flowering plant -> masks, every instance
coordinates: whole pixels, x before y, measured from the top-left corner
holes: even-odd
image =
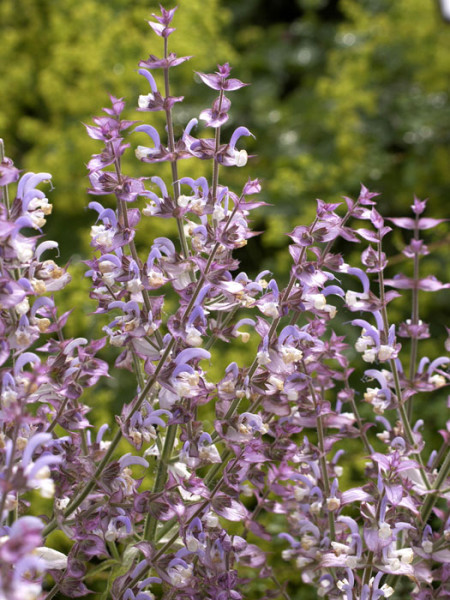
[[[251,577],[262,579],[266,590],[258,598],[291,598],[294,583],[278,574],[274,552],[299,569],[303,583],[314,585],[319,597],[367,600],[405,594],[420,600],[448,597],[450,523],[446,506],[450,465],[448,428],[440,430],[441,447],[430,450],[421,433],[424,420],[414,420],[414,396],[434,393],[448,385],[447,356],[420,357],[420,341],[430,336],[429,326],[419,319],[419,294],[449,288],[432,276],[420,276],[420,258],[429,252],[420,233],[444,221],[423,216],[427,202],[414,199],[411,217],[389,219],[389,224],[414,234],[402,253],[413,262],[413,275],[386,276],[385,240],[392,228],[376,209],[376,195],[363,186],[357,201],[345,197],[344,208],[318,200],[313,224],[296,226],[289,235],[292,264],[288,285],[281,287],[267,270],[252,278],[240,270],[234,253],[253,236],[249,216],[259,206],[260,181],[249,179],[237,193],[221,182],[228,167],[243,167],[249,158],[240,138],[253,135],[246,127],[238,126],[224,142],[222,129],[229,119],[230,93],[247,85],[232,76],[228,63],[212,74],[197,73],[201,82],[217,93],[210,107],[199,115],[211,137],[194,136],[197,119],[190,120],[177,140],[171,112],[184,98],[171,95],[169,70],[189,60],[168,51],[175,9],[163,9],[148,23],[163,43],[163,56],[140,61],[140,71],[151,91],[139,97],[138,110],[165,114],[167,138],[164,142],[155,127],[123,119],[124,101],[116,97],[86,132],[104,146],[88,163],[90,195],[116,198],[113,209],[94,199],[88,205],[97,215],[91,230],[92,258],[86,263],[97,314],[108,316],[103,339],[66,339],[63,328],[70,314],[59,314],[54,295],[70,281],[68,271],[42,255],[58,248],[57,242],[39,240],[51,206],[42,188],[52,177],[47,173],[21,173],[2,152],[0,179],[1,290],[0,523],[0,599],[78,597],[97,591],[99,597],[117,600],[251,598]],[[120,349],[114,365],[134,373],[136,392],[110,423],[95,427],[82,394],[110,372],[107,363],[99,357],[105,344]],[[122,172],[122,157],[131,145],[123,138],[129,129],[150,137],[150,146],[137,146],[135,154],[152,172],[158,162],[170,162],[171,185],[158,176],[136,178]],[[179,240],[157,236],[142,253],[135,239],[142,219],[174,219]],[[257,349],[250,365],[223,364],[218,346],[247,343],[256,338]],[[351,464],[344,453],[356,447],[367,463],[359,485],[340,483]],[[405,290],[412,295],[411,318],[399,324],[390,321],[389,305]],[[179,162],[188,158],[211,162],[211,178],[179,176]],[[333,249],[338,238],[364,245],[358,264],[349,264]],[[357,340],[339,335],[338,311],[346,315]],[[56,550],[50,536],[57,529],[71,542],[67,553]],[[364,382],[369,384],[361,399],[356,389],[360,358],[364,366]],[[213,382],[208,369],[211,362],[220,362],[221,377]],[[37,516],[35,507],[39,496],[46,512]],[[153,73],[161,70],[163,77],[159,88]],[[10,187],[16,184],[14,201],[10,201]]]

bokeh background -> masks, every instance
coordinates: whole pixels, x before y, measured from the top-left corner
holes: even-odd
[[[394,215],[405,214],[413,195],[430,198],[435,216],[443,216],[450,191],[450,99],[450,27],[442,18],[436,0],[179,0],[173,49],[182,54],[195,55],[193,60],[173,71],[174,89],[188,100],[174,116],[180,128],[213,98],[193,76],[193,71],[213,71],[217,63],[230,61],[235,75],[252,85],[232,95],[233,109],[229,129],[243,123],[253,131],[257,139],[246,146],[257,155],[246,171],[264,179],[263,198],[277,208],[263,212],[263,228],[268,231],[258,250],[274,261],[278,255],[274,250],[287,244],[282,234],[295,222],[302,222],[313,216],[317,196],[329,202],[357,193],[361,182],[382,194],[381,206]],[[53,172],[55,210],[47,231],[55,237],[64,229],[61,250],[64,258],[80,252],[86,239],[86,173],[84,165],[99,147],[87,137],[83,126],[108,103],[108,93],[127,98],[132,118],[154,118],[154,114],[133,112],[139,93],[147,93],[146,81],[136,73],[138,61],[162,49],[145,21],[158,6],[155,0],[1,0],[0,9],[1,60],[0,65],[0,131],[7,144],[7,151],[22,168]],[[230,180],[242,181],[242,172]]]
[[[172,71],[173,94],[185,96],[186,102],[174,108],[177,132],[213,100],[213,94],[195,78],[194,71],[214,72],[217,64],[229,61],[236,77],[252,84],[230,95],[233,107],[225,135],[239,125],[248,126],[257,139],[244,141],[249,152],[256,155],[243,170],[228,170],[224,182],[237,190],[249,176],[263,179],[262,199],[271,205],[260,211],[253,225],[266,235],[253,239],[239,254],[242,268],[252,275],[267,267],[283,280],[289,271],[286,233],[298,224],[308,224],[315,215],[316,197],[328,202],[338,202],[343,195],[357,196],[362,183],[381,194],[380,209],[387,216],[407,216],[414,195],[429,199],[429,216],[447,218],[450,186],[450,25],[442,19],[437,0],[178,0],[172,49],[181,55],[194,55],[193,60]],[[96,308],[89,299],[82,261],[90,258],[89,231],[96,215],[88,211],[86,163],[101,148],[86,135],[84,126],[107,104],[110,93],[128,100],[127,117],[161,125],[159,114],[135,112],[138,95],[149,92],[147,82],[137,74],[138,61],[162,52],[160,39],[153,35],[146,22],[159,5],[151,0],[0,0],[0,136],[5,140],[7,153],[21,169],[52,172],[54,188],[50,197],[55,207],[45,230],[50,238],[59,241],[62,261],[70,261],[74,283],[64,291],[64,306],[75,309],[66,335],[86,335],[95,330],[100,336],[103,323],[89,315]],[[96,422],[110,421],[111,408],[129,397],[134,382],[125,373],[95,389]],[[448,298],[443,294],[432,298],[422,293],[421,303],[425,316],[433,314],[432,340],[424,343],[425,353],[436,357],[435,340],[444,340]],[[449,272],[449,238],[443,225],[429,238],[435,254],[423,261],[423,271],[445,279]],[[131,175],[168,175],[167,167],[138,164],[131,153],[124,166]],[[141,247],[152,237],[175,234],[166,221],[154,219],[138,240]],[[397,268],[408,272],[400,253],[405,238],[398,233],[390,237],[389,251]],[[183,161],[181,175],[199,176],[208,167]],[[408,297],[394,305],[394,319],[402,320],[410,309]],[[427,405],[427,422],[437,421],[443,402]],[[293,599],[309,597],[298,583],[297,573],[289,590]],[[136,134],[134,146],[145,141]],[[240,363],[248,350],[240,349]],[[233,354],[224,352],[228,363]]]

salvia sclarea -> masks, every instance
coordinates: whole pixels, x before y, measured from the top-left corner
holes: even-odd
[[[449,288],[433,275],[420,274],[420,258],[429,252],[421,233],[445,221],[422,216],[427,202],[414,198],[411,217],[384,219],[376,207],[376,195],[363,186],[358,199],[329,204],[319,200],[313,224],[296,226],[289,234],[292,264],[288,283],[282,287],[267,269],[253,277],[241,271],[235,253],[258,233],[251,230],[251,212],[262,206],[260,181],[248,179],[237,192],[225,185],[227,167],[245,167],[249,158],[244,146],[252,134],[244,125],[222,131],[229,119],[232,92],[245,86],[224,63],[213,73],[197,73],[198,80],[217,93],[209,107],[187,122],[176,139],[172,113],[184,97],[171,95],[169,70],[191,59],[168,51],[175,9],[163,9],[148,22],[164,45],[163,57],[151,55],[139,64],[144,91],[137,101],[139,113],[162,111],[167,121],[164,136],[153,126],[124,119],[125,100],[111,96],[111,105],[86,128],[89,136],[104,145],[88,164],[93,222],[91,229],[92,256],[87,262],[91,298],[105,323],[103,339],[65,338],[64,326],[70,315],[57,310],[57,293],[71,281],[68,271],[54,261],[58,243],[42,240],[42,229],[53,208],[48,199],[50,173],[21,173],[3,152],[0,169],[0,310],[0,598],[12,600],[86,596],[95,589],[101,598],[132,599],[228,600],[252,597],[252,579],[258,579],[258,598],[288,598],[300,583],[313,586],[319,599],[371,600],[404,594],[417,600],[448,598],[450,521],[447,513],[450,431],[440,424],[441,447],[431,448],[422,435],[424,419],[415,420],[415,395],[431,392],[434,403],[442,401],[439,391],[448,385],[447,356],[421,356],[419,342],[430,337],[430,326],[419,318],[419,294]],[[124,400],[121,411],[100,427],[95,424],[95,408],[85,404],[83,393],[117,368],[134,373],[135,397]],[[384,276],[388,263],[384,242],[392,226],[412,232],[402,254],[413,263],[412,272]],[[179,238],[156,237],[145,247],[135,239],[145,220],[158,218],[175,220]],[[406,291],[411,299],[411,317],[400,323],[390,321],[389,304]],[[122,171],[122,156],[134,145],[136,158],[147,165],[149,177],[134,177]],[[211,177],[179,176],[179,160],[210,161]],[[247,364],[227,363],[223,344],[234,344],[236,361],[249,340],[254,340],[255,353]],[[333,247],[339,238],[364,248],[349,264]],[[114,369],[101,358],[105,344],[118,350]],[[160,162],[170,162],[171,182],[155,174]],[[52,533],[59,530],[68,539],[63,548],[54,546]],[[365,472],[349,476],[355,451]],[[217,361],[222,375],[215,382],[208,370]],[[148,145],[136,145],[137,134],[148,136]],[[348,339],[338,332],[351,329]]]

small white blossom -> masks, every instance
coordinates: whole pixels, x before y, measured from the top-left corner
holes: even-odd
[[[223,220],[225,216],[225,212],[223,208],[220,204],[216,204],[213,211],[212,216],[215,221],[221,221]]]
[[[135,151],[135,153],[136,157],[140,160],[144,158],[146,158],[154,154],[154,149],[147,147],[138,145]]]
[[[127,282],[127,290],[133,294],[136,294],[140,292],[143,288],[142,281],[138,278],[133,278],[133,279]]]
[[[329,511],[333,511],[337,510],[340,506],[341,503],[338,497],[331,497],[326,500],[326,504]]]
[[[183,479],[187,479],[189,478],[191,474],[188,470],[186,465],[181,462],[177,462],[168,466],[168,470],[176,477]]]
[[[181,194],[183,195],[178,196],[177,201],[177,205],[182,208],[186,208],[189,204],[191,200],[192,199],[188,196]]]
[[[183,566],[178,564],[168,568],[167,573],[170,579],[173,586],[179,588],[185,587],[189,582],[192,576],[193,566],[189,565]]]
[[[267,351],[259,351],[257,354],[257,358],[258,364],[264,366],[270,363],[271,361],[269,354]]]
[[[315,309],[320,310],[324,310],[324,309],[326,305],[326,299],[324,295],[319,293],[315,294],[306,294],[305,296],[305,300],[311,303]]]
[[[281,554],[283,560],[287,561],[291,560],[294,555],[294,551],[290,548],[288,549],[284,549]]]
[[[384,594],[384,598],[388,598],[393,595],[394,592],[394,588],[393,588],[387,584],[383,584],[380,589]]]
[[[52,569],[61,570],[67,568],[67,556],[60,552],[51,548],[43,547],[37,547],[33,552],[37,557],[43,561],[45,570]]]
[[[21,302],[17,303],[15,307],[16,313],[21,316],[22,315],[27,314],[30,308],[28,298],[24,298]]]
[[[212,445],[204,445],[199,448],[199,458],[210,463],[216,463],[221,462],[220,454],[215,445],[211,444]]]
[[[355,344],[355,349],[359,352],[365,352],[369,347],[374,345],[374,341],[373,340],[370,336],[366,336],[362,335],[363,336],[359,337]]]
[[[139,108],[143,109],[147,108],[149,103],[153,101],[154,101],[154,94],[150,93],[146,95],[139,95],[138,102],[138,104]]]
[[[348,554],[350,550],[349,546],[345,544],[333,541],[331,541],[331,545],[336,556],[340,556],[343,554]]]
[[[382,524],[381,522],[378,532],[379,538],[385,540],[390,538],[392,534],[392,532],[391,528],[389,524],[385,522],[383,522]]]
[[[259,308],[264,315],[269,317],[276,318],[279,316],[279,312],[278,305],[276,302],[269,302],[259,305]]]
[[[45,498],[53,498],[55,491],[55,485],[53,481],[50,476],[51,472],[49,466],[45,465],[35,473],[34,472],[33,478],[28,482],[31,487],[39,490],[42,497]],[[32,462],[25,471],[25,474],[30,471],[34,465]]]
[[[242,167],[246,165],[248,160],[248,155],[246,151],[244,150],[235,150],[235,163],[237,167]]]
[[[219,520],[218,516],[214,513],[210,511],[205,515],[204,519],[206,526],[211,528],[215,528],[219,526]]]
[[[292,346],[282,346],[280,349],[280,354],[282,359],[285,364],[289,364],[294,363],[300,361],[303,356],[303,352],[300,350]]]
[[[17,257],[21,263],[27,263],[32,260],[33,254],[33,249],[29,242],[25,240],[23,241],[18,241],[17,239],[13,241],[13,245],[17,255]]]
[[[367,362],[371,363],[375,361],[377,356],[377,352],[376,348],[368,348],[368,349],[364,351],[362,357],[365,362]]]
[[[156,204],[155,202],[151,201],[142,209],[142,214],[149,217],[159,213],[159,208]],[[136,155],[137,157],[137,152]]]
[[[436,389],[444,386],[448,383],[445,377],[441,375],[436,373],[436,374],[432,375],[428,380],[429,383],[433,385]]]
[[[104,246],[106,248],[110,248],[113,242],[113,238],[115,234],[115,229],[108,229],[103,225],[95,225],[91,227],[91,236],[93,240],[98,244]]]
[[[379,349],[378,350],[378,360],[383,361],[388,360],[394,357],[395,355],[395,349],[392,347],[388,345],[380,345]]]
[[[200,331],[195,328],[195,327],[191,325],[186,328],[186,340],[189,345],[195,347],[199,347],[201,346],[203,342]]]

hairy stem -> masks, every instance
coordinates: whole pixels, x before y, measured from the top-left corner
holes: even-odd
[[[416,367],[418,347],[418,339],[417,335],[414,335],[411,340],[409,379],[411,383],[414,381],[416,371]],[[417,285],[414,285],[412,291],[412,301],[411,324],[413,328],[419,324],[419,290]],[[413,273],[413,278],[415,283],[417,284],[419,277],[419,255],[416,250],[414,254]],[[407,400],[407,412],[408,420],[411,421],[413,409],[413,395]],[[419,235],[418,222],[419,218],[416,213],[415,218],[414,240],[419,240]]]
[[[157,473],[152,492],[157,493],[163,490],[167,477],[168,468],[174,445],[178,426],[173,424],[168,426],[162,453],[159,460]],[[157,522],[157,518],[149,513],[146,519],[143,538],[153,542],[155,537]]]
[[[175,144],[172,114],[171,107],[165,109],[169,150],[172,155],[174,155],[175,150]],[[177,163],[177,159],[173,156],[171,162],[172,182],[174,193],[174,201],[178,206],[178,199],[180,195],[180,188]],[[184,258],[188,258],[190,254],[183,226],[183,222],[182,218],[178,217],[176,219],[181,248],[181,252]],[[164,67],[164,82],[165,94],[166,100],[170,95],[169,67]],[[164,58],[167,59],[168,55],[168,40],[167,36],[164,40]],[[193,274],[190,273],[191,279]]]

